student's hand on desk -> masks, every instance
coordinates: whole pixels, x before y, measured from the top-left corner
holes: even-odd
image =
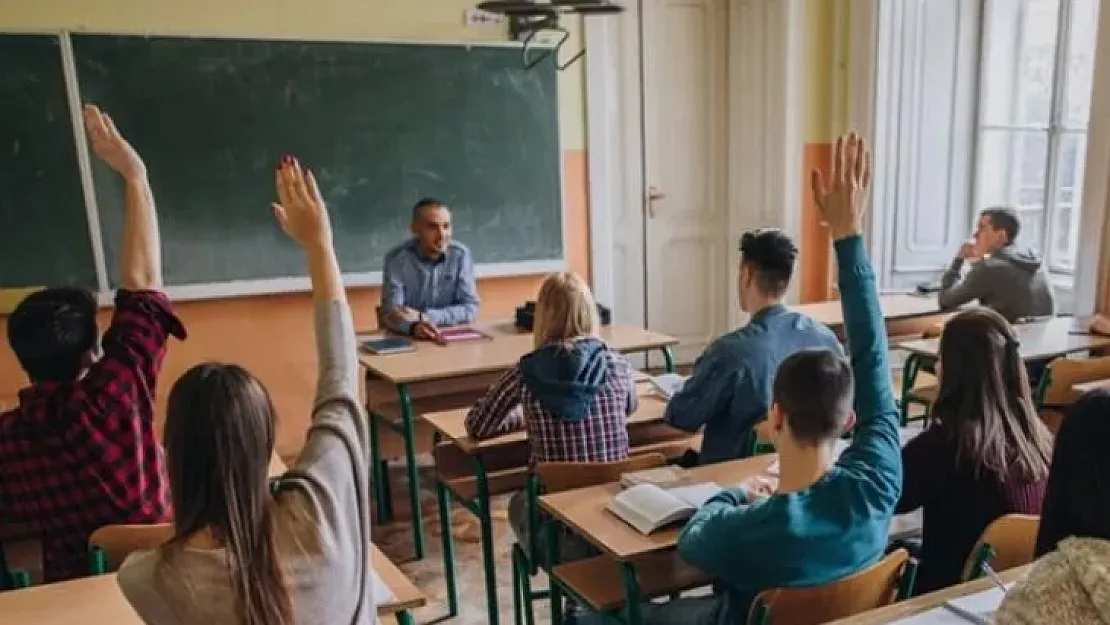
[[[754,476],[742,482],[739,487],[744,493],[749,502],[753,502],[773,495],[777,489],[778,485],[777,480],[760,476]]]
[[[1091,332],[1097,334],[1110,336],[1110,319],[1101,315],[1096,315],[1092,320],[1089,327]]]
[[[290,156],[285,156],[277,168],[275,183],[278,199],[277,203],[272,204],[273,212],[282,229],[292,240],[303,248],[320,247],[331,247],[332,237],[329,217],[323,200],[312,172],[302,167],[296,159]]]
[[[412,323],[417,323],[420,319],[420,311],[406,306],[399,306],[393,310],[393,313],[399,320]]]
[[[435,326],[430,323],[425,321],[421,321],[416,323],[413,327],[412,334],[415,339],[432,341],[443,344],[443,339],[441,333]]]
[[[811,184],[813,196],[821,214],[823,222],[827,224],[833,239],[838,240],[862,233],[862,219],[866,209],[866,191],[870,184],[871,172],[871,155],[865,140],[852,133],[837,138],[830,175],[831,186],[826,187],[823,174],[817,168],[811,172]]]
[[[119,132],[111,118],[94,105],[84,105],[83,115],[87,133],[93,152],[111,168],[127,180],[146,177],[146,166],[137,152]]]

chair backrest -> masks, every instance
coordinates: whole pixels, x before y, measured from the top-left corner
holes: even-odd
[[[562,462],[538,463],[534,468],[540,487],[547,493],[553,493],[617,481],[623,473],[659,467],[666,464],[666,457],[661,453],[649,453],[630,457],[624,460],[604,463]]]
[[[131,552],[158,547],[172,538],[173,532],[172,525],[168,523],[162,524],[138,525],[111,525],[102,527],[92,533],[89,539],[90,555],[90,573],[101,574],[116,570]]]
[[[985,570],[983,565],[988,562],[995,571],[1002,571],[1031,563],[1034,559],[1035,544],[1040,518],[1036,515],[1010,514],[998,518],[987,526],[977,543],[969,555],[964,571],[964,579],[969,580],[981,577]]]
[[[1084,359],[1072,359],[1064,357],[1055,359],[1049,364],[1045,375],[1048,379],[1047,384],[1042,391],[1040,412],[1042,419],[1055,434],[1063,417],[1063,409],[1076,401],[1079,395],[1070,388],[1077,384],[1110,378],[1110,357],[1100,357]]]
[[[748,619],[748,625],[815,625],[848,617],[863,612],[888,605],[910,594],[915,568],[905,549],[897,549],[873,565],[855,574],[821,586],[770,589],[760,593],[753,604]]]

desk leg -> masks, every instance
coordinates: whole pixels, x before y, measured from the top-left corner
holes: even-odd
[[[472,458],[475,466],[476,484],[476,502],[480,526],[488,617],[488,624],[493,625],[498,625],[499,619],[499,610],[496,581],[496,567],[494,551],[494,537],[492,527],[491,505],[487,472],[481,457],[475,454]]]
[[[561,585],[555,578],[554,570],[560,561],[560,546],[559,542],[561,532],[557,530],[557,524],[553,521],[546,526],[546,539],[549,587],[550,611],[552,625],[564,625],[564,611]]]
[[[907,425],[909,414],[909,395],[913,388],[916,381],[917,374],[920,367],[920,359],[917,354],[911,353],[906,359],[903,366],[902,377],[902,391],[900,401],[900,423],[903,427]]]
[[[440,479],[437,472],[436,486],[444,564],[445,583],[447,588],[448,612],[448,618],[454,618],[459,614],[458,602],[458,594],[456,582],[456,569],[451,519],[451,494],[444,482]],[[434,438],[434,448],[443,440],[441,434],[437,431]]]
[[[624,560],[621,564],[621,570],[626,592],[626,610],[627,618],[626,623],[629,625],[641,625],[642,619],[638,580],[634,565],[630,562]]]
[[[667,373],[675,373],[675,364],[673,352],[669,346],[661,348],[664,359],[665,369]]]
[[[415,558],[420,561],[424,556],[424,542],[423,519],[421,514],[419,472],[416,457],[416,445],[413,418],[413,408],[407,385],[403,384],[397,384],[402,421],[402,434],[404,441],[409,486],[410,506],[412,517]]]
[[[377,515],[378,523],[384,525],[392,522],[392,511],[388,483],[389,476],[388,471],[382,470],[383,464],[380,455],[380,428],[379,417],[374,412],[368,410],[370,445],[371,456],[370,461],[370,473],[373,484],[373,493],[377,507]]]

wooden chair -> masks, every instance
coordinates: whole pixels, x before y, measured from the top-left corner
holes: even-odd
[[[852,616],[865,611],[889,605],[911,595],[917,564],[910,559],[906,550],[898,548],[870,567],[850,576],[821,586],[780,588],[763,591],[756,597],[749,614],[748,625],[814,625]]]
[[[1009,514],[998,518],[987,527],[971,552],[966,563],[963,577],[966,582],[981,577],[985,574],[985,565],[989,562],[994,570],[1002,571],[1031,563],[1034,559],[1035,544],[1040,518],[1036,515]]]
[[[1064,415],[1064,410],[1078,399],[1078,394],[1071,389],[1073,385],[1110,378],[1110,357],[1096,357],[1084,359],[1057,358],[1050,363],[1043,377],[1039,403],[1040,415],[1051,431],[1056,432]]]
[[[550,534],[558,531],[557,524],[541,517],[538,501],[540,493],[553,493],[618,481],[623,473],[665,466],[668,457],[659,451],[629,457],[625,460],[606,463],[585,463],[563,462],[538,463],[528,476],[526,508],[527,512],[528,545],[514,543],[512,551],[512,571],[514,591],[514,622],[532,625],[535,621],[532,601],[548,597],[550,591],[532,592],[531,577],[537,574],[540,560],[557,559],[557,553],[549,554],[556,557],[540,558],[539,533],[545,530]],[[553,541],[557,551],[557,539],[549,539],[549,547]]]
[[[102,527],[92,533],[89,540],[90,573],[95,575],[104,574],[117,570],[126,558],[133,552],[155,548],[167,542],[173,535],[172,525],[168,523],[161,524],[133,525],[111,525]]]

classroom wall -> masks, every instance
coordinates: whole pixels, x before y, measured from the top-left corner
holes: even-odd
[[[836,54],[843,44],[837,37],[838,26],[846,26],[850,2],[842,3],[846,10],[836,11],[836,3],[829,0],[809,0],[806,6],[806,31],[805,140],[803,155],[801,240],[799,300],[803,303],[826,300],[831,296],[832,282],[830,271],[831,245],[825,228],[820,225],[819,215],[810,190],[810,171],[816,168],[826,172],[831,161],[832,143],[843,128],[834,119],[838,111],[845,111],[843,104],[837,106],[835,98],[844,98],[846,91],[843,87],[847,83],[846,70],[842,55]]]
[[[476,3],[472,0],[197,0],[182,2],[159,0],[0,0],[0,31],[82,29],[104,32],[338,39],[386,39],[452,41],[506,38],[502,30],[469,30],[463,25],[463,11]],[[309,298],[305,293],[212,301],[179,303],[178,310],[190,334],[188,341],[172,345],[159,389],[159,419],[163,413],[165,396],[172,382],[188,367],[205,359],[235,362],[247,367],[265,383],[272,394],[281,419],[278,448],[283,455],[297,453],[306,430],[315,374]],[[569,269],[589,277],[587,191],[583,63],[579,63],[559,75],[559,104],[564,177],[565,250]],[[534,298],[542,276],[480,280],[483,318],[505,317],[522,301]],[[0,404],[11,403],[25,380],[6,344],[0,350]],[[358,328],[373,328],[378,288],[351,289],[350,296]],[[580,22],[569,22],[574,37],[567,46],[574,47],[580,43]]]

